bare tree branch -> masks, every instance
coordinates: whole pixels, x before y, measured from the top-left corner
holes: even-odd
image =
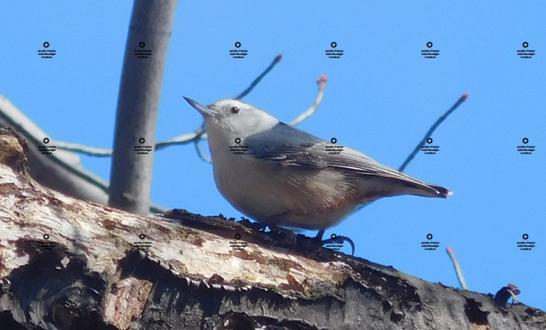
[[[81,144],[65,142],[54,140],[53,142],[57,149],[70,151],[72,152],[85,154],[90,156],[101,157],[112,157],[112,149],[105,149],[86,146]]]
[[[28,159],[29,172],[32,177],[43,185],[67,195],[80,199],[107,205],[108,198],[108,182],[82,167],[80,163],[80,158],[77,154],[63,150],[57,150],[51,154],[43,155],[37,147],[44,145],[43,139],[47,137],[51,140],[48,145],[56,146],[57,142],[48,134],[42,130],[7,99],[0,95],[0,127],[12,127],[22,134],[26,138],[29,148]],[[150,212],[155,213],[163,212],[168,209],[153,203],[150,207]]]
[[[7,99],[0,95],[0,126],[5,127],[12,127],[23,134],[27,140],[30,149],[28,157],[29,158],[30,174],[44,185],[51,188],[69,195],[82,199],[96,202],[106,204],[108,198],[107,194],[108,182],[91,172],[84,169],[80,163],[80,157],[73,153],[62,150],[56,150],[52,154],[44,155],[38,150],[38,146],[45,146],[43,139],[51,137],[42,130]],[[49,145],[55,145],[52,138]]]
[[[467,285],[459,263],[451,247],[447,247],[447,249],[446,250],[454,266],[456,274],[460,284],[463,289],[468,290],[468,286]]]
[[[432,134],[436,129],[452,112],[458,108],[460,104],[467,100],[469,93],[463,94],[457,102],[445,113],[432,125],[423,138],[418,144],[413,151],[407,158],[397,171],[403,172],[406,166],[411,162],[414,157],[422,147],[427,139],[432,136]]]
[[[251,84],[247,89],[237,96],[234,98],[238,100],[243,98],[251,92],[254,88],[262,79],[264,77],[274,68],[277,63],[279,63],[282,58],[282,54],[278,54],[268,68],[254,80]]]
[[[319,91],[315,100],[314,104],[308,109],[291,122],[288,125],[295,126],[312,115],[318,108],[322,101],[324,95],[324,91],[326,86],[327,79],[326,75],[323,74],[317,81],[317,82],[319,86]]]
[[[134,4],[125,53],[117,110],[109,194],[109,205],[139,214],[145,214],[149,213],[151,186],[153,171],[154,147],[146,154],[141,154],[135,150],[135,146],[145,143],[155,146],[157,117],[164,69],[177,0],[135,0]],[[144,51],[148,57],[144,59],[140,51]]]

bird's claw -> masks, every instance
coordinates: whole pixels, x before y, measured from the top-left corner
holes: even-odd
[[[344,242],[348,242],[351,246],[352,250],[352,255],[354,255],[355,249],[355,245],[353,241],[348,237],[344,236],[340,236],[332,235],[332,238],[323,240],[321,240],[321,243],[322,245],[334,243],[343,244]]]

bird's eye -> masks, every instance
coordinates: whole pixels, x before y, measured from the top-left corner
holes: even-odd
[[[231,113],[236,114],[238,114],[240,110],[238,109],[240,108],[234,107],[231,108]]]

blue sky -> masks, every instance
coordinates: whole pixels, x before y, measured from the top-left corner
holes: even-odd
[[[202,122],[201,116],[184,101],[183,95],[206,104],[237,95],[280,53],[285,57],[245,100],[288,123],[313,103],[317,91],[316,78],[325,73],[329,79],[323,102],[317,112],[298,127],[326,140],[336,136],[338,143],[363,152],[381,162],[397,169],[434,121],[467,91],[471,97],[433,134],[434,144],[441,146],[438,155],[419,154],[404,172],[417,178],[449,188],[456,193],[448,201],[407,196],[380,200],[349,217],[345,222],[326,232],[349,236],[356,242],[356,255],[395,268],[430,281],[459,286],[445,248],[453,247],[471,290],[493,294],[503,286],[514,282],[521,290],[520,301],[546,310],[544,278],[546,260],[545,197],[546,100],[544,51],[546,43],[545,3],[534,1],[483,3],[464,1],[453,3],[422,1],[418,3],[347,1],[301,1],[282,4],[272,1],[231,1],[179,1],[165,71],[159,115],[157,141],[194,131]],[[4,1],[0,12],[2,56],[0,60],[0,91],[54,139],[105,148],[111,148],[122,63],[132,5],[131,1],[12,1]],[[219,195],[213,180],[212,166],[198,158],[192,145],[172,147],[155,153],[152,201],[167,207],[175,207],[206,215],[242,216]],[[81,156],[84,167],[109,180],[110,159]],[[36,52],[46,40],[58,52],[53,60],[41,60]],[[249,53],[244,60],[231,58],[228,52],[238,40]],[[430,232],[440,244],[438,251],[424,251],[420,244]],[[436,59],[424,59],[420,52],[430,40],[441,53]],[[515,246],[525,232],[537,246],[531,251],[521,251]],[[323,54],[333,40],[344,53],[341,59],[329,59]],[[516,150],[525,136],[537,150],[531,155],[522,155]],[[517,53],[525,40],[536,53],[533,59],[520,59]]]

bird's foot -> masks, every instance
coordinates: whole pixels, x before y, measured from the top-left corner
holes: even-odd
[[[349,237],[343,236],[338,236],[334,234],[332,234],[330,239],[323,239],[324,231],[325,230],[320,230],[315,238],[315,240],[323,246],[327,244],[333,244],[331,243],[342,244],[347,241],[351,246],[352,250],[352,255],[354,255],[355,247],[355,245],[353,241]]]
[[[296,235],[292,230],[288,229],[272,224],[264,222],[257,222],[251,224],[251,228],[257,231],[263,232],[276,241],[281,241],[287,243],[291,245],[295,245],[296,241]],[[269,231],[266,230],[269,228]]]

